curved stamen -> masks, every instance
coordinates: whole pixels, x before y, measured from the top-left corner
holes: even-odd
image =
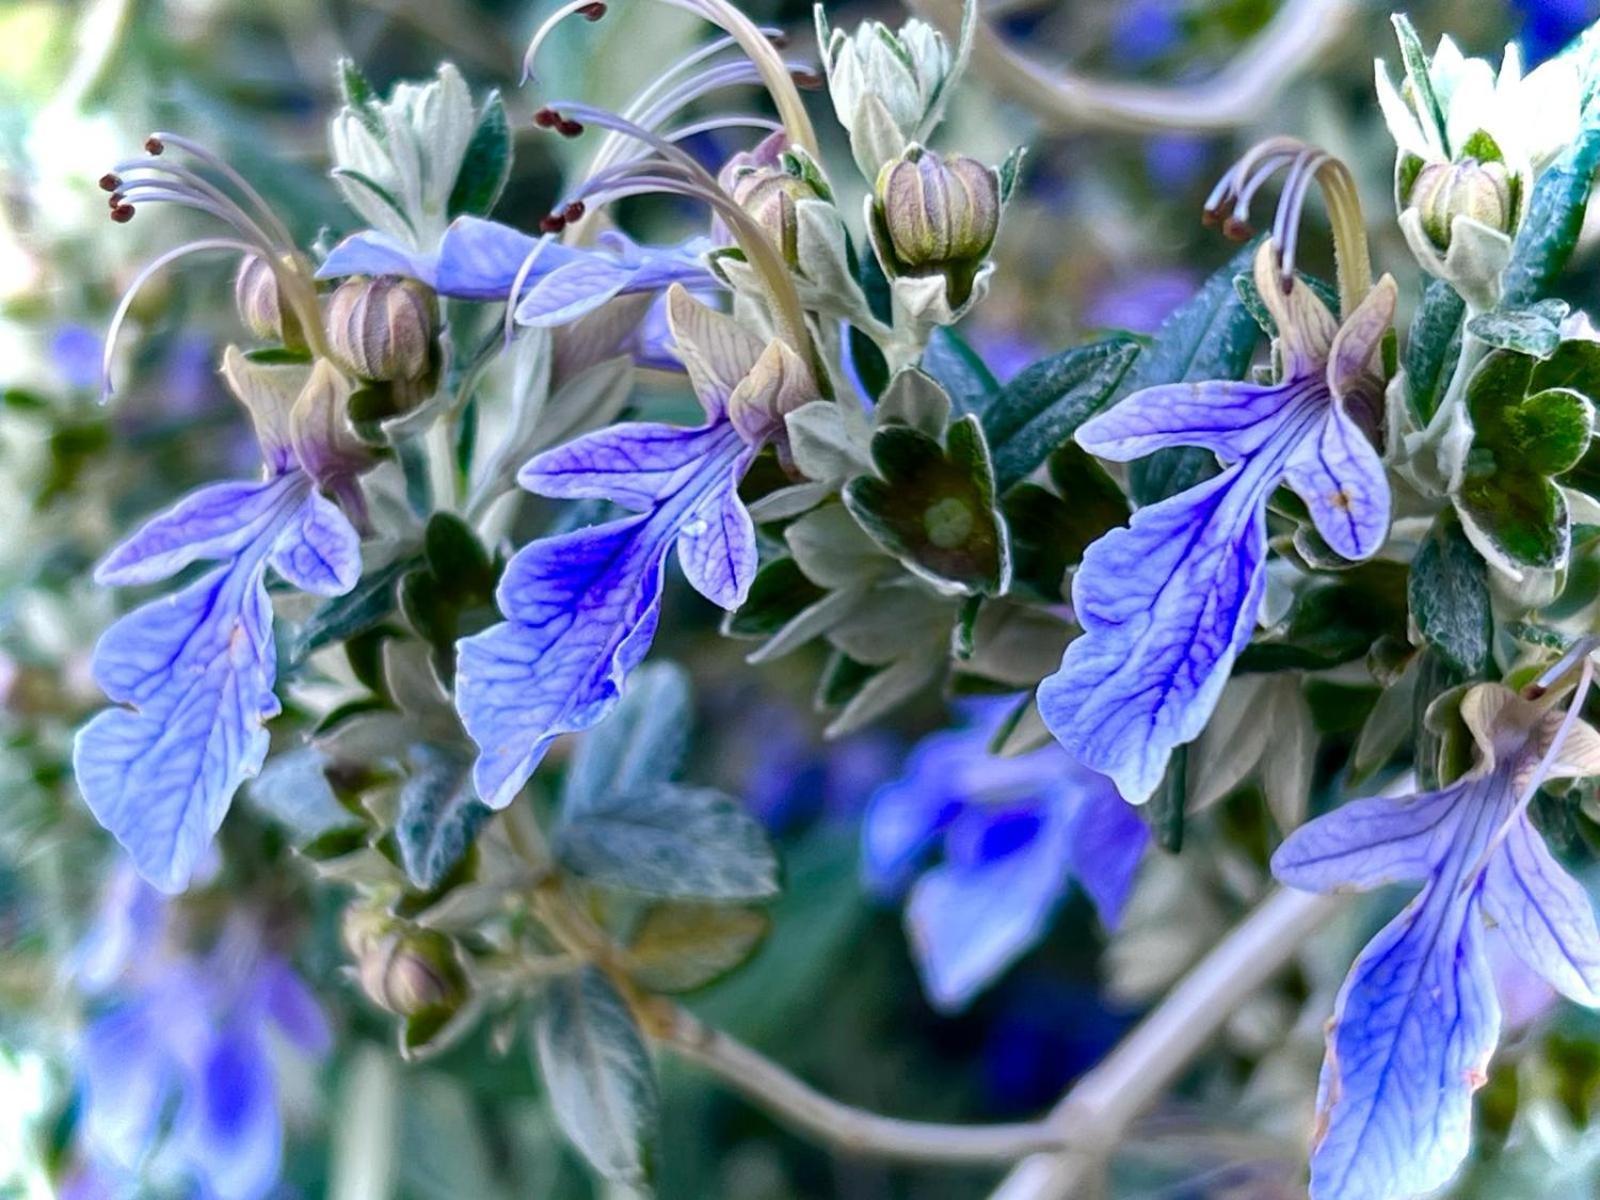
[[[724,35],[700,46],[675,62],[639,91],[622,111],[624,115],[636,119],[640,110],[652,103],[667,88],[683,76],[716,56],[737,46],[737,42],[730,36]],[[760,31],[771,43],[781,36],[781,31],[774,27],[761,27]],[[749,62],[742,56],[739,61]]]
[[[217,250],[224,250],[254,255],[258,249],[252,244],[229,238],[210,238],[188,242],[162,254],[142,268],[126,289],[113,315],[106,338],[102,362],[102,385],[101,404],[107,403],[114,391],[111,376],[113,355],[120,330],[135,299],[145,283],[166,266],[180,258],[195,253]]]
[[[259,227],[237,208],[224,206],[203,196],[163,185],[152,181],[127,180],[114,196],[127,204],[168,203],[210,215],[231,226],[263,252],[275,254],[275,248]]]
[[[236,199],[196,172],[180,164],[155,157],[146,157],[118,162],[113,169],[121,177],[120,184],[124,190],[136,185],[164,186],[176,192],[194,191],[227,212],[213,212],[230,224],[260,241],[264,249],[277,253],[290,244],[288,239],[275,240],[250,213]]]
[[[515,326],[515,313],[520,300],[523,286],[546,247],[554,240],[551,235],[545,235],[538,240],[523,261],[515,275],[509,291],[503,325],[504,344],[509,345],[514,336]]]
[[[1249,234],[1249,206],[1256,192],[1278,171],[1288,169],[1273,225],[1273,238],[1279,252],[1284,290],[1292,287],[1300,221],[1312,180],[1320,186],[1331,223],[1342,313],[1349,315],[1371,289],[1371,268],[1359,199],[1351,173],[1342,161],[1319,148],[1293,138],[1277,137],[1265,140],[1250,149],[1224,174],[1205,201],[1204,219],[1209,225],[1221,221],[1227,235],[1240,238]]]
[[[285,247],[294,246],[294,240],[287,227],[261,195],[246,178],[217,155],[202,145],[181,135],[158,131],[153,137],[163,144],[179,148],[213,169],[233,186],[257,212],[278,241]]]

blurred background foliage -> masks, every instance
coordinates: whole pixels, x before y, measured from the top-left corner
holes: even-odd
[[[497,217],[530,228],[558,195],[568,144],[532,135],[531,112],[550,97],[620,100],[701,33],[669,6],[621,0],[604,24],[564,26],[535,86],[519,87],[521,49],[545,6],[513,0],[10,0],[0,5],[0,825],[0,1195],[46,1196],[71,1157],[73,1044],[85,1015],[63,971],[108,873],[112,850],[75,795],[65,763],[72,729],[99,703],[85,670],[92,639],[113,612],[86,572],[119,530],[193,483],[248,468],[253,452],[243,416],[222,391],[213,366],[236,328],[228,263],[211,262],[162,276],[140,298],[116,363],[123,390],[113,408],[98,405],[101,340],[113,304],[140,266],[179,239],[169,212],[113,226],[94,181],[159,127],[206,141],[257,184],[304,242],[327,244],[360,226],[327,182],[326,120],[337,104],[334,60],[352,56],[382,89],[453,59],[475,86],[504,89],[518,139],[513,178]],[[834,1095],[871,1109],[932,1119],[1006,1119],[1047,1107],[1265,887],[1266,817],[1250,787],[1192,826],[1184,854],[1147,863],[1125,927],[1110,947],[1081,895],[1067,901],[1046,941],[960,1018],[938,1018],[922,999],[895,904],[866,895],[858,881],[857,827],[862,806],[919,735],[950,720],[933,696],[890,727],[824,746],[808,700],[817,661],[745,667],[740,644],[719,639],[707,608],[673,592],[658,654],[693,663],[700,714],[691,776],[741,794],[780,840],[787,884],[766,946],[748,968],[693,998],[693,1008]],[[1389,217],[1391,151],[1371,95],[1372,57],[1389,46],[1385,8],[1366,5],[1338,44],[1249,128],[1216,136],[1047,132],[970,81],[941,140],[990,161],[1020,141],[1033,147],[1025,186],[997,246],[997,287],[966,329],[999,376],[1102,327],[1149,330],[1232,250],[1198,221],[1202,197],[1236,151],[1262,133],[1294,132],[1324,143],[1358,166],[1383,267],[1409,264]],[[592,1186],[556,1133],[521,1044],[501,1055],[493,1028],[422,1068],[393,1058],[390,1031],[342,976],[334,894],[292,865],[268,822],[240,814],[222,834],[240,861],[286,864],[264,903],[332,1017],[339,1049],[317,1072],[285,1088],[290,1126],[282,1194],[357,1200],[591,1196]],[[1180,1099],[1141,1125],[1117,1194],[1170,1199],[1295,1196],[1320,1038],[1301,1001],[1334,986],[1360,932],[1238,1011],[1222,1044],[1185,1081]],[[832,1159],[687,1069],[666,1067],[660,1193],[669,1200],[983,1196],[993,1172],[897,1169]],[[1508,1045],[1479,1111],[1478,1159],[1456,1196],[1595,1196],[1600,1138],[1583,1132],[1600,1097],[1600,1017],[1569,1006]],[[1273,0],[997,0],[996,21],[1032,54],[1102,76],[1178,82],[1211,71],[1272,17]],[[1588,0],[1418,0],[1410,12],[1428,42],[1444,30],[1478,53],[1517,37],[1535,62],[1600,14]],[[743,7],[810,46],[810,7],[799,0],[752,0]],[[653,201],[623,215],[639,234],[683,233],[702,216]],[[870,15],[898,21],[895,5],[849,1],[829,10],[836,28]],[[1584,254],[1571,297],[1594,296],[1594,255]],[[1348,705],[1311,696],[1329,726]]]

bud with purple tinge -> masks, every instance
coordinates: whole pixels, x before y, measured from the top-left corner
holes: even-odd
[[[235,281],[235,301],[241,320],[259,340],[281,344],[290,350],[303,351],[307,346],[299,322],[292,311],[285,313],[280,302],[278,278],[272,266],[262,256],[253,254],[242,257]]]
[[[435,376],[438,362],[437,340],[438,316],[437,298],[429,287],[415,280],[393,276],[364,277],[354,276],[341,283],[328,300],[325,322],[329,352],[338,365],[354,376],[369,381],[405,385],[412,390],[422,390]]]
[[[971,295],[974,278],[984,263],[998,231],[1002,202],[1000,172],[962,154],[943,156],[914,145],[879,172],[873,208],[873,242],[888,276],[944,274],[951,308],[958,309]]]
[[[448,1016],[460,1010],[470,996],[470,986],[453,941],[437,931],[412,927],[384,913],[358,907],[347,912],[343,924],[343,942],[356,962],[356,975],[363,992],[373,1003],[398,1016],[407,1018]]]

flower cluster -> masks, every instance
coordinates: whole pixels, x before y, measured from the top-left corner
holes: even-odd
[[[203,876],[243,891],[287,861],[337,888],[339,943],[365,1000],[395,1020],[403,1057],[436,1056],[483,1023],[500,1053],[524,1020],[556,1124],[619,1195],[649,1187],[658,1101],[647,1041],[672,1045],[759,1096],[768,1074],[669,999],[740,968],[767,936],[782,876],[767,828],[685,761],[694,709],[688,673],[650,658],[680,577],[760,665],[812,671],[829,738],[900,716],[909,754],[861,815],[860,872],[871,891],[899,902],[927,1002],[956,1014],[1043,942],[1076,887],[1117,949],[1124,912],[1183,905],[1159,884],[1213,849],[1229,906],[1281,884],[1325,893],[1417,884],[1418,896],[1361,951],[1332,1004],[1309,1165],[1312,1200],[1397,1200],[1447,1182],[1467,1155],[1472,1105],[1501,1033],[1484,927],[1556,992],[1600,1007],[1600,935],[1588,896],[1543,840],[1541,811],[1589,820],[1600,739],[1584,716],[1594,658],[1600,338],[1551,289],[1577,238],[1600,150],[1596,57],[1582,46],[1526,74],[1510,49],[1497,72],[1444,40],[1431,58],[1399,19],[1404,81],[1379,68],[1377,105],[1395,136],[1397,225],[1414,261],[1376,274],[1355,171],[1323,148],[1283,135],[1250,147],[1210,193],[1204,219],[1247,246],[1148,336],[1113,333],[996,378],[959,327],[994,290],[1022,154],[993,165],[935,142],[969,61],[996,50],[971,3],[951,38],[924,21],[836,30],[817,12],[819,71],[727,0],[669,0],[716,30],[617,108],[540,97],[532,129],[588,154],[530,230],[494,220],[514,148],[507,106],[448,67],[384,96],[342,63],[331,175],[360,226],[313,253],[232,165],[185,136],[161,133],[99,181],[118,225],[152,203],[179,206],[224,228],[161,255],[135,276],[103,348],[102,391],[140,289],[180,256],[230,255],[242,344],[223,353],[220,373],[253,425],[260,477],[201,485],[113,546],[92,574],[108,590],[168,585],[105,627],[89,670],[110,706],[78,725],[71,759],[77,792],[132,862],[82,956],[82,985],[102,1007],[82,1043],[83,1169],[128,1174],[165,1159],[208,1194],[250,1200],[273,1187],[282,1137],[270,1029],[320,1056],[328,1029],[257,908],[180,929],[178,894]],[[530,75],[557,28],[611,20],[605,3],[573,0],[553,10],[527,49]],[[658,242],[621,229],[617,204],[664,197],[677,228]],[[850,153],[831,163],[799,92],[825,86]],[[973,1161],[1041,1148],[1003,1127],[935,1154]],[[1308,273],[1312,191],[1326,208],[1335,277]],[[782,1075],[778,1104],[825,1128],[836,1110]],[[770,774],[788,742],[748,719],[729,720]],[[1270,229],[1251,228],[1258,195],[1282,177]],[[1340,804],[1364,779],[1422,781]],[[889,1121],[890,1154],[923,1142]],[[241,790],[253,815],[218,833]]]

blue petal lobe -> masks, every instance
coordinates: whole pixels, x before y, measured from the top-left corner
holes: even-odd
[[[1082,448],[1100,457],[1121,462],[1143,457],[1163,448],[1183,446],[1209,449],[1230,463],[1255,453],[1272,437],[1293,397],[1292,388],[1227,381],[1205,381],[1165,384],[1139,391],[1081,425],[1074,437]]]
[[[303,476],[289,474],[264,482],[227,482],[203,487],[183,498],[170,509],[150,519],[138,531],[115,548],[95,571],[95,580],[102,585],[127,586],[157,582],[198,561],[233,558],[261,536],[266,529],[280,521],[288,507],[298,502],[306,484]]]
[[[907,928],[929,1000],[940,1011],[952,1012],[960,1009],[1040,937],[1066,884],[1065,866],[1071,829],[1060,813],[1047,808],[997,811],[969,807],[950,829],[947,841],[948,862],[925,873],[912,888],[906,911]]]
[[[1372,940],[1355,963],[1336,1004],[1319,1091],[1319,1136],[1311,1160],[1311,1200],[1391,1200],[1437,1189],[1453,1175],[1468,1151],[1472,1093],[1481,1086],[1500,1030],[1500,1010],[1484,951],[1476,892],[1453,886],[1460,881],[1447,872]]]
[[[511,560],[499,589],[499,604],[508,620],[458,643],[457,703],[465,728],[480,749],[474,775],[478,796],[493,808],[509,805],[556,736],[593,726],[616,704],[624,678],[645,657],[658,617],[665,555],[675,530],[647,514],[530,543]]]
[[[274,1072],[256,1032],[233,1026],[222,1029],[212,1042],[176,1120],[175,1136],[191,1168],[203,1182],[208,1194],[220,1200],[260,1200],[273,1190],[279,1178],[282,1136]]]
[[[1288,886],[1311,891],[1367,890],[1396,883],[1414,883],[1428,880],[1448,853],[1459,832],[1463,796],[1475,785],[1463,783],[1438,792],[1392,798],[1376,797],[1351,801],[1295,830],[1276,851],[1270,864],[1274,875]]]
[[[517,475],[519,484],[532,492],[554,498],[604,498],[640,512],[684,487],[706,455],[725,445],[733,431],[728,424],[691,428],[663,424],[623,423],[590,433],[539,455],[528,462]]]
[[[1388,533],[1390,514],[1390,491],[1384,466],[1372,444],[1340,405],[1331,406],[1316,431],[1305,438],[1285,469],[1286,482],[1305,501],[1320,535],[1336,553],[1350,560],[1366,559],[1379,550]]]
[[[1060,669],[1039,686],[1040,712],[1057,740],[1083,764],[1112,778],[1128,801],[1143,802],[1159,784],[1172,749],[1197,737],[1214,708],[1235,657],[1251,637],[1264,586],[1265,532],[1263,505],[1270,473],[1239,466],[1170,499],[1137,511],[1129,527],[1112,531],[1089,548],[1073,585],[1074,610],[1084,632],[1069,645]]]
[[[589,254],[547,272],[529,289],[518,305],[515,316],[517,322],[522,325],[548,327],[566,324],[600,307],[623,292],[633,280],[637,269],[599,254]]]
[[[738,494],[739,483],[756,451],[744,450],[727,468],[721,484],[706,490],[684,516],[676,544],[679,563],[688,582],[702,595],[725,610],[734,610],[744,603],[758,566],[758,552],[753,521]]]
[[[337,506],[315,490],[311,490],[293,519],[286,524],[271,553],[269,562],[283,577],[300,590],[323,596],[341,595],[353,588],[360,577],[360,536]]]
[[[1519,958],[1567,997],[1589,1006],[1600,1006],[1600,936],[1591,902],[1581,886],[1557,863],[1525,816],[1519,816],[1487,867],[1482,893],[1483,906]]]
[[[1072,874],[1096,907],[1100,920],[1109,929],[1115,929],[1150,841],[1150,828],[1107,780],[1079,767],[1069,778],[1070,795],[1068,799],[1071,826],[1069,864]]]
[[[416,279],[433,286],[435,282],[437,261],[434,255],[416,251],[388,235],[375,231],[363,231],[347,238],[334,247],[316,272],[317,279],[332,279],[353,275],[398,275]]]

